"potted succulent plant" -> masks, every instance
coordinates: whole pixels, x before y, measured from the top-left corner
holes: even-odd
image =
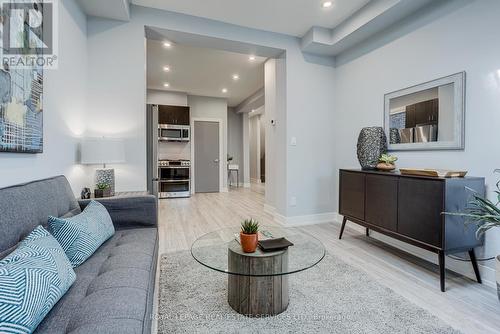
[[[385,171],[390,171],[395,169],[395,165],[394,163],[399,159],[395,156],[394,156],[387,154],[382,154],[379,159],[379,162],[376,167],[377,169]]]
[[[102,183],[98,183],[97,185],[96,183],[96,189],[94,189],[94,197],[97,198],[110,197],[111,195],[111,189],[109,185],[109,184]]]
[[[461,216],[466,218],[465,223],[473,223],[477,225],[476,237],[479,239],[483,236],[485,232],[494,227],[500,227],[500,180],[496,185],[497,190],[493,192],[497,195],[497,200],[496,204],[490,200],[481,196],[476,193],[472,193],[472,198],[469,202],[467,207],[464,212],[453,213],[447,212],[444,214]],[[498,297],[500,301],[500,255],[495,257],[496,265],[496,278]],[[499,170],[495,170],[497,173]]]
[[[258,240],[258,233],[259,223],[255,220],[251,219],[242,221],[241,226],[240,237],[240,241],[242,248],[245,253],[252,253],[256,251]]]

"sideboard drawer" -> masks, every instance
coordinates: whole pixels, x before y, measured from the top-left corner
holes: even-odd
[[[365,216],[365,174],[359,173],[340,171],[340,187],[339,210],[340,214],[364,220]]]

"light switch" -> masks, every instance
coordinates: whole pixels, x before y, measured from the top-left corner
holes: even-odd
[[[297,144],[297,138],[295,137],[291,137],[290,141],[290,145],[292,146],[296,146]]]

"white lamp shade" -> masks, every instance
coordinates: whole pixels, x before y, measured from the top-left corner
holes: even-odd
[[[125,163],[125,153],[123,140],[111,138],[95,138],[84,140],[81,144],[81,164],[110,164]]]

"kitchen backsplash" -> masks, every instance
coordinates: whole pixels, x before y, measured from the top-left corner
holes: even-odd
[[[158,159],[161,160],[169,159],[170,160],[176,160],[181,159],[190,160],[191,156],[190,143],[168,142],[159,142],[158,147]]]

